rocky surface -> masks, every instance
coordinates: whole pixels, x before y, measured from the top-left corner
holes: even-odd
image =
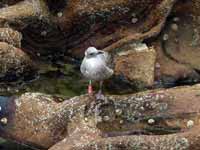
[[[198,38],[200,34],[199,33],[199,19],[198,9],[200,5],[200,1],[194,1],[186,2],[179,1],[176,7],[173,11],[172,15],[169,19],[162,33],[157,40],[150,44],[151,46],[153,45],[156,50],[157,56],[156,65],[156,69],[155,77],[157,82],[161,81],[164,86],[168,86],[170,87],[179,84],[183,85],[184,84],[196,83],[199,82],[199,62],[198,55],[199,43],[200,43]],[[187,12],[183,11],[187,9]]]
[[[7,112],[0,118],[7,118],[7,123],[1,121],[1,137],[14,139],[18,141],[48,148],[61,140],[63,141],[51,148],[52,149],[93,149],[96,147],[103,147],[107,145],[109,140],[109,145],[118,149],[122,146],[128,148],[129,142],[133,146],[136,144],[139,148],[144,149],[145,145],[153,145],[155,139],[160,144],[155,144],[152,149],[160,146],[175,149],[177,145],[182,143],[181,148],[186,147],[186,148],[195,146],[198,142],[198,136],[196,131],[199,130],[199,95],[200,85],[193,86],[190,86],[168,89],[153,90],[135,94],[118,96],[114,95],[107,96],[106,101],[102,100],[96,101],[85,95],[66,100],[63,102],[58,102],[60,98],[38,93],[27,93],[15,98],[14,97],[9,100],[7,105]],[[141,145],[136,142],[140,139],[142,144]],[[121,146],[117,144],[120,139],[121,143]]]
[[[34,63],[29,56],[20,49],[14,47],[4,42],[0,42],[0,77],[2,81],[3,79],[8,81],[11,80],[11,81],[21,77],[31,75],[36,68],[36,66],[34,66]]]
[[[200,81],[199,68],[199,53],[200,41],[199,16],[200,0],[187,1],[183,0],[105,0],[69,0],[47,1],[41,0],[7,0],[2,0],[0,5],[0,91],[5,95],[3,88],[11,90],[10,95],[18,95],[10,98],[0,97],[0,131],[3,138],[12,140],[29,145],[34,148],[55,150],[70,149],[80,150],[95,149],[175,149],[199,149],[199,95],[200,85],[195,83]],[[85,92],[86,83],[80,75],[79,70],[80,61],[83,56],[84,50],[90,46],[94,46],[112,54],[115,74],[110,80],[105,82],[106,86],[110,86],[109,92],[116,95],[107,95],[105,100],[96,101],[93,97],[85,95],[69,98],[71,96],[78,95]],[[36,71],[35,67],[40,68],[37,82],[29,82]],[[166,89],[155,89],[160,87],[177,87]],[[68,98],[58,97],[57,93],[67,96]],[[69,62],[74,67],[68,68]],[[22,78],[29,83],[18,80]],[[197,84],[192,86],[185,86],[189,84]],[[156,90],[143,91],[152,88]],[[22,91],[18,89],[28,88]],[[45,64],[43,68],[39,65]],[[176,86],[184,85],[182,88]],[[25,90],[30,92],[24,94]],[[136,94],[138,90],[142,92]],[[128,95],[124,93],[132,93]]]
[[[1,32],[0,37],[0,41],[5,42],[16,47],[20,48],[21,46],[22,34],[18,32],[13,30],[10,28],[0,28],[0,34]]]
[[[166,53],[167,54],[173,59],[178,62],[182,64],[184,64],[194,69],[199,70],[200,68],[199,64],[199,59],[197,59],[200,55],[199,56],[200,42],[200,27],[199,29],[200,20],[198,20],[198,16],[194,16],[186,14],[185,15],[185,16],[180,17],[180,21],[176,23],[171,22],[166,30],[166,32],[169,36],[169,40],[163,42],[163,47]],[[173,25],[176,25],[178,28],[174,31],[173,27]]]
[[[127,80],[134,83],[135,81],[135,87],[140,88],[138,89],[151,86],[154,84],[154,75],[155,69],[154,71],[155,66],[156,54],[155,50],[152,48],[148,48],[146,44],[138,43],[140,44],[133,44],[128,48],[122,50],[124,51],[117,53],[117,54],[114,61],[115,63],[115,67],[114,71],[116,76],[122,76]]]

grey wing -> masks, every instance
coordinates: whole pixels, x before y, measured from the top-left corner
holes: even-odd
[[[84,58],[80,67],[80,70],[83,75],[86,73],[86,69],[85,60]]]
[[[104,59],[104,60],[106,64],[106,66],[109,66],[107,67],[112,68],[112,59],[110,58],[112,58],[110,54],[107,52],[99,50],[104,53],[103,54],[103,55],[100,56]]]
[[[107,67],[108,77],[109,75],[109,77],[113,75],[114,72],[111,68]]]
[[[102,51],[103,53],[102,57],[103,57],[106,64],[107,65],[103,67],[105,67],[104,72],[106,75],[106,76],[110,77],[113,73],[113,70],[110,68],[114,68],[112,66],[112,59],[110,58],[112,58],[110,54],[108,52]]]
[[[112,77],[113,71],[113,70],[106,66],[101,66],[103,67],[99,68],[98,72],[95,72],[97,73],[93,75],[98,79],[96,80],[103,80],[109,78],[111,75]]]

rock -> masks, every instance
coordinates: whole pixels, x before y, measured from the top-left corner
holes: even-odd
[[[194,125],[194,121],[193,120],[189,120],[188,122],[187,120],[187,126],[188,128],[192,128]]]
[[[199,12],[200,6],[200,1],[198,0],[193,0],[185,2],[183,1],[178,1],[176,6],[175,7],[173,12],[177,14],[182,15],[183,13],[186,14],[191,15],[200,16],[200,10]]]
[[[154,70],[155,66],[156,54],[155,50],[153,48],[149,48],[144,44],[138,44],[135,46],[133,46],[129,48],[125,51],[119,52],[115,58],[115,75],[119,75],[124,77],[126,79],[131,82],[136,83],[135,87],[148,87],[153,85],[154,81]]]
[[[46,149],[60,141],[63,141],[52,148],[53,149],[63,149],[75,147],[94,141],[100,140],[105,138],[109,140],[109,137],[117,138],[115,136],[120,138],[124,137],[124,140],[128,140],[131,135],[137,138],[141,138],[145,135],[140,135],[143,134],[151,134],[152,138],[156,138],[161,139],[168,135],[173,136],[179,136],[184,137],[182,134],[186,135],[188,131],[193,133],[193,129],[197,128],[199,130],[200,121],[199,120],[200,99],[199,95],[200,85],[196,85],[167,89],[163,89],[141,92],[142,93],[123,95],[107,95],[105,101],[96,101],[86,95],[74,97],[63,102],[58,102],[59,97],[57,97],[40,93],[26,93],[20,96],[5,99],[5,98],[0,97],[0,105],[2,109],[0,113],[0,118],[7,118],[7,124],[0,124],[1,137],[12,139],[28,144],[32,143],[33,145],[43,147]],[[186,119],[194,121],[187,123],[190,127],[188,128],[186,124]],[[140,134],[136,136],[138,130]],[[123,146],[128,146],[126,142]],[[127,138],[126,135],[130,135]],[[151,137],[145,137],[148,139]],[[122,111],[123,113],[118,114]],[[192,144],[197,144],[196,142]]]
[[[0,28],[0,34],[1,32],[0,37],[0,41],[3,42],[7,42],[9,44],[19,48],[21,47],[22,34],[18,32],[13,30],[14,29],[8,28]]]
[[[189,1],[187,6],[191,8],[189,8],[185,9],[189,11],[186,11],[178,12],[179,14],[179,20],[178,24],[181,24],[176,32],[170,30],[170,26],[169,28],[167,25],[165,30],[169,36],[169,40],[166,41],[163,46],[165,50],[166,54],[179,63],[189,67],[196,70],[200,70],[200,58],[199,60],[200,54],[200,30],[199,23],[200,23],[197,18],[198,16],[194,11],[193,13],[192,9],[195,10],[198,6],[200,9],[200,5],[199,1]],[[174,20],[168,20],[171,22]],[[176,43],[175,41],[174,39],[176,39]],[[193,3],[190,5],[188,4]]]
[[[5,117],[0,120],[0,121],[2,125],[6,125],[8,121],[7,118],[6,119]]]
[[[65,54],[72,56],[75,58],[79,58],[83,56],[85,49],[92,45],[100,49],[109,48],[107,47],[122,39],[134,35],[138,38],[137,34],[145,34],[144,36],[149,38],[149,37],[153,36],[152,32],[146,34],[146,31],[151,31],[152,28],[154,34],[158,34],[161,30],[160,25],[164,23],[172,8],[176,0],[167,1],[163,0],[158,1],[154,0],[144,1],[129,0],[107,1],[98,0],[92,1],[88,0],[82,1],[83,0],[51,1],[37,0],[29,2],[28,0],[25,0],[18,3],[9,3],[14,5],[6,7],[0,9],[1,26],[7,24],[23,32],[23,48],[27,49],[36,54],[39,53],[44,57],[48,57],[48,55],[53,55],[53,58],[48,58],[53,61],[58,60]],[[51,31],[46,35],[43,31],[45,30]],[[121,43],[128,43],[129,40],[125,40]],[[131,18],[135,18],[133,20],[134,24],[131,22]],[[155,26],[159,28],[155,31]]]
[[[13,24],[11,25],[16,24],[20,24],[21,27],[25,25],[20,23],[22,20],[24,24],[26,22],[27,21],[31,21],[28,19],[32,19],[33,22],[34,18],[41,17],[46,17],[50,14],[48,14],[48,9],[44,1],[35,0],[35,1],[20,0],[22,2],[18,2],[19,0],[18,0],[14,2],[16,3],[9,3],[11,6],[0,8],[0,18],[1,18],[0,22],[0,26],[2,26],[2,22],[5,22]]]
[[[69,0],[64,7],[63,14],[62,16],[57,18],[57,20],[59,24],[63,29],[68,30],[73,26],[74,27],[78,25],[79,26],[83,26],[79,23],[83,21],[84,21],[86,26],[93,24],[97,24],[100,20],[106,23],[108,21],[114,21],[127,15],[133,13],[132,9],[134,9],[134,12],[139,12],[140,8],[142,7],[144,8],[145,6],[152,5],[152,3],[156,4],[157,3],[152,0],[144,2],[132,0],[128,0],[122,1],[121,0],[117,1],[104,1],[103,4],[101,0],[91,1],[87,0],[83,2],[82,0],[72,1],[74,0]],[[88,18],[85,14],[87,14]]]
[[[168,34],[164,34],[163,36],[163,40],[166,41],[170,38],[169,37]]]
[[[111,51],[122,47],[125,45],[134,41],[142,41],[147,38],[153,37],[159,34],[161,30],[164,25],[166,18],[169,14],[173,5],[175,4],[176,0],[161,0],[160,2],[152,0],[148,1],[124,0],[126,1],[107,1],[101,5],[99,5],[99,0],[95,1],[95,5],[92,1],[87,1],[83,4],[80,3],[83,1],[78,1],[73,6],[73,1],[68,1],[68,4],[64,11],[62,18],[58,18],[59,25],[66,31],[69,31],[72,25],[74,28],[79,27],[77,33],[81,30],[83,34],[85,31],[87,35],[82,37],[77,41],[71,41],[69,37],[67,47],[70,47],[70,50],[68,51],[72,56],[79,57],[83,56],[85,49],[92,45],[100,49],[107,51]],[[82,19],[86,19],[84,26],[82,30],[81,29],[83,24],[80,23]],[[103,21],[103,33],[102,30],[98,30],[101,25]],[[84,14],[88,14],[89,18],[87,19]],[[141,7],[144,8],[145,12],[141,11]],[[72,34],[71,39],[73,39],[72,37],[77,34]],[[80,6],[75,8],[74,7],[75,5]],[[104,10],[102,14],[98,13]],[[81,18],[76,20],[72,18]],[[134,18],[132,23],[130,19]],[[74,9],[73,13],[69,12]],[[98,22],[102,19],[101,23]],[[97,29],[95,28],[97,24]],[[89,36],[91,38],[86,38]],[[122,25],[122,21],[124,24]],[[143,7],[147,6],[146,8]]]
[[[178,25],[175,23],[174,22],[171,26],[171,29],[174,31],[178,31]]]
[[[165,49],[163,49],[162,42],[163,40],[161,36],[160,39],[156,41],[151,44],[155,49],[157,54],[156,63],[156,64],[160,64],[155,66],[155,81],[159,83],[157,84],[161,84],[161,88],[162,87],[171,87],[178,83],[195,83],[195,82],[200,80],[200,76],[199,75],[194,69],[189,66],[185,64],[180,63],[170,57],[165,53]],[[160,82],[161,80],[161,83]]]
[[[149,124],[151,125],[155,123],[155,120],[153,119],[149,119],[148,121],[148,125]]]
[[[62,17],[63,13],[62,15],[62,12],[58,12],[57,15],[58,17]]]
[[[1,80],[3,78],[6,80],[12,79],[16,79],[25,76],[33,74],[31,75],[33,75],[36,70],[36,67],[30,57],[24,52],[20,49],[13,47],[13,46],[3,42],[0,42],[0,76]]]
[[[138,18],[132,18],[131,21],[133,24],[137,23],[138,22]]]
[[[179,22],[180,20],[180,18],[178,17],[174,17],[173,20],[175,22]]]
[[[41,36],[46,36],[47,35],[47,31],[42,31],[41,34]]]

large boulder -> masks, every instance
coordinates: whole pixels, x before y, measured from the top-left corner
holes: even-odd
[[[107,146],[108,141],[110,146],[116,147],[116,149],[123,147],[127,148],[136,145],[141,149],[145,149],[144,146],[150,144],[154,150],[160,146],[167,147],[167,149],[176,149],[178,144],[181,148],[185,147],[190,148],[199,146],[199,132],[200,124],[199,119],[200,99],[199,95],[200,85],[195,85],[168,89],[163,89],[141,92],[141,93],[125,95],[107,95],[105,100],[96,100],[86,95],[74,97],[63,102],[58,102],[62,100],[58,97],[39,93],[26,93],[18,97],[6,98],[0,97],[0,105],[2,109],[0,113],[0,129],[2,137],[10,139],[35,146],[42,147],[46,149],[55,144],[50,150],[83,149],[93,149],[97,147]],[[138,144],[138,139],[141,139],[142,144]],[[121,140],[121,146],[117,145]],[[155,139],[157,144],[153,144]]]
[[[155,50],[153,48],[149,48],[145,45],[147,44],[133,44],[125,51],[119,52],[115,58],[115,75],[118,76],[122,76],[127,80],[136,84],[134,85],[139,88],[144,87],[149,87],[153,85],[154,83],[154,71],[155,66],[156,54]]]
[[[0,78],[1,80],[4,79],[4,81],[11,81],[16,79],[22,77],[29,75],[34,74],[36,67],[30,57],[24,52],[20,49],[8,44],[4,42],[0,42]]]

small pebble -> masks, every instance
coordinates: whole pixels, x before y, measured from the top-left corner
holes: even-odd
[[[168,34],[164,34],[163,37],[163,41],[167,41],[169,39],[169,35]]]
[[[178,31],[178,25],[174,23],[171,25],[171,29],[174,31]]]
[[[138,22],[138,19],[136,18],[132,18],[131,22],[134,24]]]
[[[145,109],[142,105],[140,108],[141,111],[144,111]]]
[[[149,119],[148,121],[148,125],[149,124],[151,125],[155,123],[155,120],[153,119]]]
[[[35,132],[38,132],[40,130],[37,128],[35,128]]]
[[[10,87],[7,87],[7,90],[8,92],[12,90],[11,89]]]
[[[116,109],[116,111],[115,111],[117,116],[120,116],[122,114],[122,110],[120,109]]]
[[[61,141],[66,142],[68,140],[65,138]]]
[[[179,22],[180,20],[180,18],[178,17],[174,17],[173,20],[175,22]]]
[[[187,127],[190,128],[194,126],[194,121],[193,120],[189,120],[187,123]]]
[[[3,117],[5,118],[3,118],[0,120],[2,124],[6,125],[8,122],[7,118]]]
[[[84,119],[87,123],[88,119],[86,116]]]
[[[105,121],[109,121],[110,119],[110,117],[108,116],[104,116],[103,119]]]
[[[40,56],[40,53],[37,53],[37,56]]]
[[[46,31],[42,31],[41,34],[42,36],[46,36],[47,34],[47,32]]]
[[[57,15],[58,17],[62,17],[63,15],[63,13],[62,12],[58,12]]]
[[[120,124],[123,124],[125,122],[122,120],[120,120]]]

